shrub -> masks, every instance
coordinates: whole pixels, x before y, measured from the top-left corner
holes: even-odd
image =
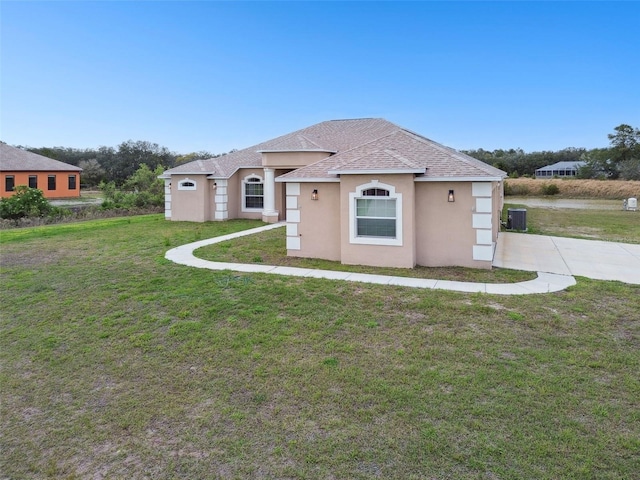
[[[560,193],[560,190],[557,184],[553,183],[549,184],[544,184],[541,188],[541,193],[544,195],[556,195]]]
[[[105,200],[102,205],[103,209],[116,208],[142,208],[159,207],[164,205],[164,182],[157,178],[163,171],[163,166],[158,166],[155,171],[150,170],[147,165],[142,164],[138,170],[124,182],[121,190],[117,189],[114,182],[101,182],[99,186],[103,193]]]
[[[63,214],[62,210],[51,205],[44,197],[42,190],[31,188],[24,185],[15,186],[15,192],[13,196],[0,200],[0,218],[16,220],[25,217],[41,217],[49,215]]]

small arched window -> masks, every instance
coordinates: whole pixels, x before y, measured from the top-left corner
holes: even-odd
[[[188,178],[181,180],[178,184],[178,190],[196,190],[196,182]]]
[[[371,188],[362,191],[362,196],[375,196],[379,197],[384,196],[389,196],[389,191],[384,189],[378,188]]]

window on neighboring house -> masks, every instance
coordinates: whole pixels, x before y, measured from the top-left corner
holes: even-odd
[[[48,178],[48,190],[56,190],[56,176],[54,175],[49,175]]]
[[[68,180],[68,189],[71,190],[75,190],[76,188],[76,176],[74,175],[69,175]]]
[[[35,175],[29,175],[28,180],[29,183],[28,184],[29,188],[32,188],[36,189],[38,188],[37,183],[38,185],[37,179],[39,178]]]
[[[350,243],[381,245],[402,245],[402,195],[395,192],[395,187],[375,182],[357,187],[355,192],[350,193]]]
[[[15,180],[14,176],[7,175],[5,178],[5,190],[6,192],[10,192],[14,191],[15,187]]]
[[[192,180],[187,178],[188,179],[181,180],[178,184],[178,190],[196,190],[196,182]]]
[[[256,175],[250,175],[243,180],[243,210],[247,211],[262,210],[264,203],[264,186],[262,178]]]

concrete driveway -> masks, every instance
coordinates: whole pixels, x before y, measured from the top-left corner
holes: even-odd
[[[601,280],[616,280],[631,284],[640,284],[640,245],[568,238],[505,232],[500,232],[493,262],[494,267],[580,276]]]

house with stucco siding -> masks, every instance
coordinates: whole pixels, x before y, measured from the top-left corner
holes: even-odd
[[[21,185],[39,189],[43,192],[43,196],[48,199],[73,198],[80,197],[80,180],[81,168],[31,152],[2,143],[0,143],[0,198],[6,198],[14,195],[15,187]]]
[[[323,122],[221,157],[191,162],[166,171],[162,176],[165,181],[165,218],[176,221],[219,221],[234,218],[254,218],[269,222],[286,222],[286,242],[288,255],[333,260],[348,264],[400,267],[429,266],[458,266],[490,268],[500,225],[505,172],[383,119],[350,119]]]

